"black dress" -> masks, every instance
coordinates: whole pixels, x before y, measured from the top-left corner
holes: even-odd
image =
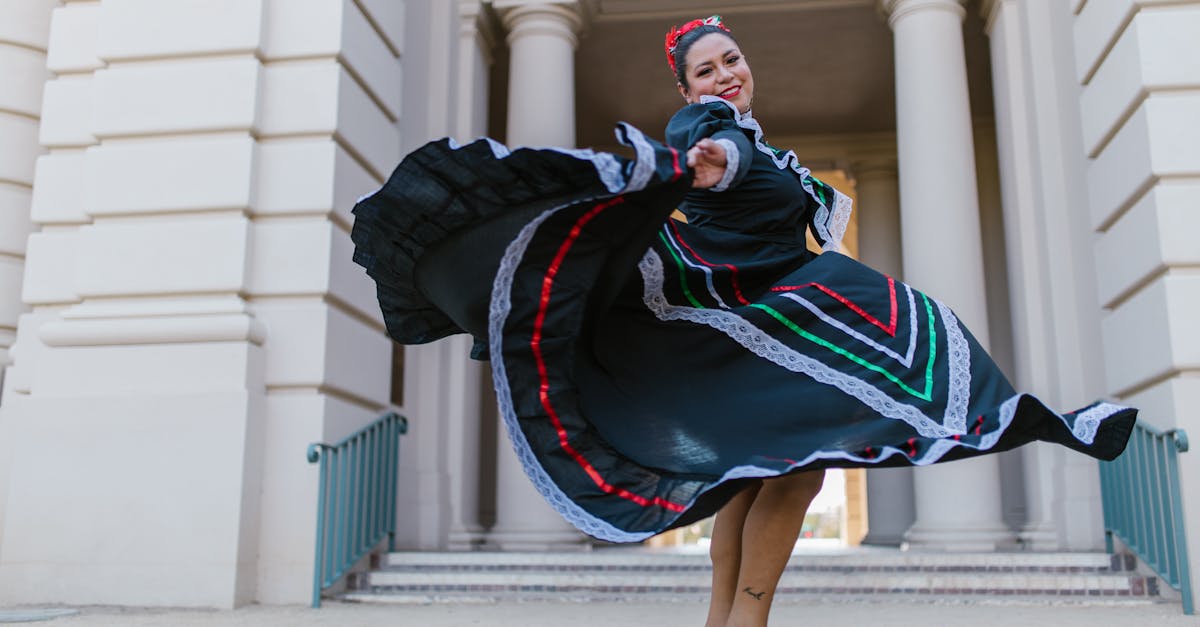
[[[849,216],[849,200],[799,166],[794,155],[766,145],[757,122],[718,98],[685,107],[669,122],[666,146],[620,124],[617,138],[636,149],[635,160],[586,150],[510,149],[488,139],[460,147],[450,139],[430,143],[405,158],[382,189],[355,205],[355,258],[375,280],[389,335],[402,343],[421,343],[464,331],[476,337],[475,357],[490,358],[502,417],[524,469],[551,505],[580,530],[607,541],[633,541],[710,516],[749,481],[812,468],[923,465],[1001,451],[1035,440],[1053,441],[1105,460],[1123,451],[1137,411],[1103,402],[1060,416],[1029,395],[1019,394],[947,306],[836,251]],[[703,136],[719,140],[731,158],[725,177],[713,190],[693,190],[683,153]],[[811,230],[824,251],[818,255],[805,246],[805,229]],[[677,206],[687,215],[686,224],[668,217]]]

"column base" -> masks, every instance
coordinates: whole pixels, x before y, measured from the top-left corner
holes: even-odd
[[[1032,523],[1025,526],[1018,535],[1019,542],[1025,549],[1035,551],[1056,551],[1060,549],[1057,531],[1052,523],[1044,521],[1039,523]]]
[[[900,547],[905,550],[922,550],[956,552],[994,552],[998,550],[1011,550],[1019,548],[1013,532],[1005,527],[967,528],[944,528],[922,527],[919,523],[904,534],[904,541]]]
[[[900,547],[904,542],[904,534],[890,533],[870,533],[861,540],[860,545]]]
[[[515,530],[513,531],[492,531],[486,538],[487,544],[496,548],[501,551],[512,552],[546,552],[587,551],[591,550],[591,545],[586,536],[576,531]]]
[[[470,527],[452,529],[448,536],[447,549],[451,551],[469,551],[480,550],[485,545],[485,532],[481,526],[472,526]]]

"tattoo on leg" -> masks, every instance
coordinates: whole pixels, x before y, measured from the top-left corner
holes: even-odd
[[[754,592],[751,587],[747,587],[742,591],[753,597],[757,600],[761,601],[763,596],[765,595],[765,591],[761,592]]]

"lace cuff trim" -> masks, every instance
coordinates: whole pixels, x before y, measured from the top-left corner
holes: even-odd
[[[722,138],[714,141],[725,149],[727,162],[724,173],[721,179],[709,190],[715,192],[721,192],[725,191],[729,188],[737,174],[740,163],[740,154],[736,145],[732,140]]]

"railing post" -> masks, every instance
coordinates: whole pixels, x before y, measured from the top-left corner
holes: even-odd
[[[389,552],[395,550],[396,496],[399,446],[399,436],[407,432],[407,420],[402,416],[390,411],[371,424],[333,445],[315,443],[308,446],[307,457],[310,463],[319,463],[316,546],[314,553],[312,607],[319,608],[321,604],[321,592],[335,583],[364,556],[387,536]]]
[[[319,461],[319,474],[316,539],[315,546],[312,603],[312,608],[319,608],[321,604],[322,577],[324,543],[326,531],[326,498],[327,494],[326,479],[326,470],[327,462],[325,457],[322,453],[322,446],[318,444],[309,445],[306,457],[311,464]]]
[[[1110,553],[1114,551],[1113,538],[1118,538],[1169,585],[1181,591],[1184,614],[1194,614],[1194,601],[1192,596],[1178,464],[1178,454],[1188,451],[1187,434],[1179,429],[1160,432],[1138,421],[1125,453],[1114,461],[1101,463],[1101,484],[1105,526],[1106,547]]]
[[[1169,433],[1172,437],[1175,448],[1171,455],[1171,466],[1170,479],[1172,483],[1172,510],[1171,514],[1174,524],[1177,545],[1176,550],[1180,564],[1178,577],[1182,599],[1183,610],[1185,614],[1194,614],[1195,610],[1189,566],[1187,559],[1188,551],[1181,498],[1182,492],[1179,482],[1178,465],[1178,454],[1188,451],[1189,445],[1186,433],[1182,430],[1174,430]]]

